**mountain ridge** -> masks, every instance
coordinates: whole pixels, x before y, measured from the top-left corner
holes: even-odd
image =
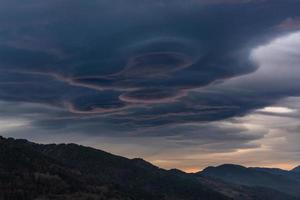
[[[138,200],[181,199],[192,200],[196,199],[225,200],[230,199],[222,194],[210,189],[194,179],[189,177],[179,176],[154,166],[140,159],[136,159],[132,160],[88,147],[72,144],[53,144],[47,145],[37,144],[24,140],[6,139],[2,137],[0,140],[0,199],[8,200],[23,199],[27,200],[38,199],[89,199]]]
[[[271,198],[274,200],[296,200],[296,198],[286,193],[268,188],[253,186],[247,186],[230,183],[230,184],[220,179],[209,177],[202,173],[190,174],[176,169],[168,170],[162,169],[140,158],[129,159],[100,150],[75,144],[37,144],[26,140],[0,137],[0,199],[3,200],[36,200],[41,199],[46,200],[50,199],[95,200],[193,200],[267,200]],[[227,165],[228,167],[233,166],[239,169],[248,169],[241,166]]]
[[[299,173],[300,171],[300,166],[298,166],[293,169],[291,171]]]
[[[201,171],[195,174],[200,175],[207,177],[215,178],[229,183],[253,187],[264,187],[282,192],[296,197],[300,197],[300,175],[292,171],[288,171],[280,169],[270,168],[262,168],[246,167],[239,165],[227,164],[214,167],[208,167]]]

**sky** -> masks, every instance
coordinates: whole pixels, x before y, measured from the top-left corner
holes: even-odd
[[[139,157],[167,169],[176,168],[189,172],[198,171],[208,166],[232,163],[248,166],[279,167],[285,169],[291,169],[300,164],[300,10],[300,0],[92,0],[88,1],[74,0],[26,0],[21,4],[16,0],[0,0],[0,136],[22,138],[41,143],[76,143],[93,147],[131,158]]]

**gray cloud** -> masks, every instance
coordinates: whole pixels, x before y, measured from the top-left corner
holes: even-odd
[[[90,137],[101,137],[116,143],[119,137],[124,146],[130,140],[143,145],[151,138],[151,145],[158,149],[166,151],[186,148],[194,152],[234,152],[240,149],[256,149],[263,145],[257,141],[263,141],[269,130],[253,130],[241,125],[236,125],[226,120],[242,117],[254,111],[274,104],[290,96],[299,96],[300,91],[297,85],[299,81],[299,34],[287,35],[291,32],[299,30],[300,1],[290,0],[217,1],[196,0],[180,1],[158,0],[160,1],[136,0],[121,1],[95,0],[87,2],[66,0],[62,1],[45,1],[29,0],[22,4],[14,0],[0,0],[0,102],[1,120],[20,120],[17,127],[8,126],[4,131],[8,134],[18,136],[22,131],[29,138],[45,138],[52,135],[58,138],[73,133],[77,138]],[[297,113],[265,113],[259,112],[265,116],[299,117]],[[297,138],[296,133],[289,141]]]

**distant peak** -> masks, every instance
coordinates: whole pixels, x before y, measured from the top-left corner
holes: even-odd
[[[233,164],[224,164],[217,167],[229,167],[242,168],[247,168],[241,165]]]
[[[295,169],[290,170],[293,172],[300,172],[300,164],[299,166],[294,168]]]
[[[210,166],[204,169],[204,170],[213,169],[245,169],[247,168],[241,165],[233,164],[221,164],[223,165],[215,166]]]
[[[183,171],[175,168],[168,170],[170,172],[176,174],[187,174]]]

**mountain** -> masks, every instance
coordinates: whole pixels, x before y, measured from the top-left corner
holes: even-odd
[[[52,144],[46,145],[36,144],[25,140],[7,139],[0,136],[0,200],[117,200],[270,200],[296,200],[296,198],[290,195],[271,188],[237,184],[233,182],[227,182],[221,179],[212,177],[207,175],[208,170],[204,173],[189,174],[176,169],[166,170],[159,168],[140,158],[130,159],[115,155],[99,150],[74,144]],[[246,177],[249,169],[239,166],[232,166],[236,171],[238,176]],[[225,175],[227,170],[223,169]]]
[[[259,171],[262,171],[273,174],[278,175],[280,175],[290,179],[294,179],[295,181],[299,181],[300,179],[300,173],[297,172],[297,170],[293,170],[289,171],[276,168],[251,168]]]
[[[277,200],[299,200],[299,198],[280,192],[279,191],[264,187],[250,186],[240,185],[223,181],[222,180],[210,177],[203,176],[199,174],[195,174],[195,175],[201,183],[212,188],[216,191],[218,191],[227,196],[235,200],[270,200],[268,199]]]
[[[296,197],[300,197],[300,180],[298,175],[291,172],[278,169],[258,168],[247,168],[242,166],[229,164],[225,164],[217,167],[209,167],[196,174],[206,177],[214,178],[232,184],[240,185],[241,186],[265,188],[278,191],[282,193]]]
[[[279,175],[283,175],[285,176],[291,174],[290,171],[282,170],[284,169],[274,168],[265,168],[254,167],[250,168],[247,169],[253,169],[257,171],[267,172],[272,174]]]
[[[297,167],[290,171],[294,172],[299,173],[300,173],[300,166]]]
[[[42,145],[29,142],[25,140],[20,140],[0,138],[0,199],[3,200],[46,200],[50,199],[95,200],[181,200],[226,200],[230,198],[203,185],[193,177],[188,175],[184,176],[176,174],[172,171],[163,170],[141,159],[129,159],[114,155],[98,150],[73,144],[47,145]]]

